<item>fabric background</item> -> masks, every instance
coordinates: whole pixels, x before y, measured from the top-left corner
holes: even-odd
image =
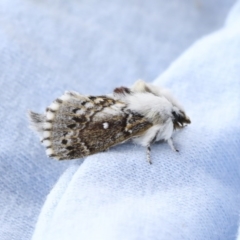
[[[239,185],[240,180],[239,151],[239,87],[240,66],[239,62],[240,50],[240,6],[239,2],[230,10],[235,1],[186,1],[136,1],[96,1],[59,1],[2,0],[0,4],[0,115],[1,121],[0,136],[0,192],[0,239],[30,239],[34,231],[34,239],[191,239],[236,239],[239,220]],[[28,109],[42,112],[52,101],[66,90],[74,90],[86,94],[103,94],[111,92],[114,87],[121,85],[131,85],[138,77],[150,81],[160,75],[156,83],[169,87],[184,106],[193,123],[181,133],[177,133],[174,139],[180,150],[179,154],[173,153],[166,144],[155,144],[152,149],[153,166],[149,166],[145,160],[145,149],[130,143],[112,148],[109,152],[97,154],[86,159],[82,165],[82,160],[59,162],[47,158],[38,139],[28,128],[26,113]]]

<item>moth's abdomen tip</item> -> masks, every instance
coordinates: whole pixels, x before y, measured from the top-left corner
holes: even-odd
[[[37,132],[41,135],[43,131],[43,125],[46,119],[46,116],[44,114],[40,114],[33,112],[29,110],[28,112],[28,116],[30,124],[30,129]]]
[[[43,121],[42,116],[42,114],[39,114],[34,112],[30,110],[28,110],[27,115],[28,116],[30,121],[34,123],[38,123]]]

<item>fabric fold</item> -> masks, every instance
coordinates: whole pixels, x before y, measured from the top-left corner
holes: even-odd
[[[75,171],[74,175],[66,173],[54,188],[60,189],[62,185],[67,185],[66,191],[58,196],[51,192],[41,212],[32,240],[49,239],[102,239],[106,240],[137,239],[236,239],[239,221],[240,157],[240,127],[239,123],[240,117],[240,83],[239,79],[240,73],[240,33],[238,17],[240,12],[237,4],[233,11],[235,17],[229,16],[229,20],[225,27],[199,40],[175,61],[171,65],[154,83],[171,88],[177,99],[180,99],[192,121],[191,125],[182,131],[175,134],[174,139],[180,150],[179,154],[173,152],[164,144],[155,144],[152,148],[153,165],[149,166],[145,160],[145,149],[130,143],[115,147],[106,152],[97,154],[86,158],[83,164]],[[51,219],[47,216],[51,211]]]
[[[128,1],[93,0],[69,1],[55,0],[29,1],[17,0],[1,0],[0,5],[0,115],[1,122],[0,133],[0,193],[0,240],[26,240],[31,238],[40,212],[41,211],[34,237],[43,239],[54,238],[56,227],[60,227],[59,234],[66,230],[59,239],[68,235],[68,230],[74,228],[75,237],[80,235],[77,231],[81,224],[81,236],[90,234],[88,223],[92,222],[93,229],[98,229],[99,235],[120,233],[119,225],[122,229],[121,236],[128,233],[129,238],[137,233],[154,238],[159,232],[159,224],[166,224],[166,232],[171,232],[170,226],[175,226],[182,219],[187,222],[183,214],[177,216],[175,224],[172,217],[179,208],[177,202],[170,201],[174,208],[164,211],[169,206],[167,202],[176,190],[180,203],[184,205],[182,213],[186,211],[185,201],[191,199],[191,191],[186,191],[190,187],[185,183],[193,169],[199,170],[201,177],[205,171],[204,164],[193,166],[184,157],[191,147],[191,155],[196,150],[201,154],[198,141],[194,146],[191,136],[193,125],[174,137],[176,145],[181,152],[176,156],[165,144],[153,145],[152,154],[154,164],[152,168],[148,168],[145,161],[145,150],[130,143],[113,148],[105,154],[100,154],[86,160],[80,168],[82,160],[60,162],[48,159],[36,135],[30,130],[27,115],[28,109],[40,113],[55,99],[60,96],[67,90],[74,90],[82,94],[101,95],[108,93],[118,86],[130,86],[138,77],[148,81],[163,73],[174,60],[199,38],[220,28],[235,0],[219,0],[217,4],[215,0],[187,1],[172,0]],[[196,121],[200,114],[205,114],[204,105],[199,103],[191,105],[192,99],[190,95],[182,90],[192,81],[201,81],[201,68],[197,62],[188,60],[189,68],[182,66],[170,71],[173,78],[175,70],[178,77],[171,84],[171,77],[167,83],[161,76],[161,84],[169,87],[180,101],[196,124],[206,127],[205,120]],[[207,151],[217,148],[228,149],[227,154],[238,143],[228,142],[224,135],[215,136],[216,131],[226,134],[224,126],[222,131],[215,130],[211,134],[198,127],[199,133],[193,132],[195,137],[204,133],[206,138],[210,136],[216,140],[216,146],[208,143]],[[236,165],[232,164],[233,170],[229,170],[229,164],[224,163],[217,179],[210,174],[208,179],[216,187],[218,181],[236,171]],[[199,67],[199,77],[183,76],[181,68],[188,72],[194,64]],[[194,174],[190,179],[198,186],[193,194],[202,203],[200,182]],[[218,119],[226,119],[222,122],[228,122],[228,115],[232,117],[232,103],[224,101],[229,103],[229,110]],[[232,57],[236,55],[232,41],[234,31],[228,36]],[[237,23],[238,10],[234,10],[228,23]],[[233,193],[229,179],[229,183],[220,188]],[[75,210],[70,215],[67,209],[66,200]],[[175,159],[177,163],[186,163],[186,170],[189,174],[185,174],[185,168],[176,166]],[[237,64],[233,65],[229,64],[229,53],[226,58],[226,66],[238,68]],[[76,216],[78,226],[72,225],[71,215]],[[108,216],[117,217],[118,221],[104,221]],[[220,138],[226,139],[225,146],[217,144]],[[194,110],[199,104],[203,110],[197,114]],[[78,216],[78,205],[81,206],[82,220]],[[234,76],[225,72],[226,81]],[[228,198],[225,207],[236,199]],[[205,197],[206,202],[212,202],[211,197]],[[64,228],[60,220],[68,222]],[[214,114],[219,111],[219,107],[214,107]],[[182,195],[180,189],[187,194],[185,199]],[[208,123],[214,125],[214,121],[208,118]],[[214,199],[220,198],[222,193],[218,193]],[[181,75],[185,80],[178,84]],[[188,225],[184,224],[186,231],[190,229]],[[219,34],[219,41],[221,40],[224,34]],[[152,224],[151,231],[146,223]],[[198,215],[196,208],[192,215]],[[141,224],[135,221],[139,216]],[[169,171],[165,171],[165,166],[169,166]],[[87,203],[92,204],[92,211]],[[217,40],[212,39],[213,46]],[[77,206],[75,199],[78,194]],[[150,207],[157,203],[156,208]],[[124,223],[129,225],[126,230]],[[235,84],[233,89],[239,88]],[[219,57],[223,56],[220,50]],[[197,98],[199,93],[194,92]],[[164,210],[162,215],[158,212]]]

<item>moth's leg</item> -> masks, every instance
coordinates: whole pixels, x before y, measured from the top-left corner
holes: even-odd
[[[150,144],[155,142],[158,134],[160,132],[158,131],[157,131],[154,136],[150,142],[149,144],[148,142],[147,149],[147,161],[150,163],[148,164],[152,164],[151,157],[150,153],[151,155],[151,149]]]
[[[147,162],[148,160],[149,164],[152,164],[150,153],[151,153],[151,148],[149,143],[147,146]]]
[[[172,150],[176,152],[178,152],[180,151],[176,149],[173,143],[173,141],[172,137],[167,140],[167,141]]]

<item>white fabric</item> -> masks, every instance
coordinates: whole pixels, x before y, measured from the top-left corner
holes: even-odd
[[[218,181],[233,194],[228,196],[230,200],[225,202],[226,191],[222,191],[224,204],[216,204],[216,212],[228,212],[225,217],[214,215],[211,206],[209,214],[217,217],[209,224],[214,227],[219,220],[221,227],[214,228],[204,228],[206,233],[210,231],[218,233],[219,239],[235,239],[237,232],[239,204],[235,205],[239,171],[237,146],[239,145],[237,123],[226,124],[238,109],[231,111],[237,91],[239,49],[237,33],[239,22],[239,4],[234,7],[225,23],[225,19],[236,0],[108,0],[0,0],[0,174],[0,240],[30,240],[36,226],[35,238],[54,239],[57,226],[61,227],[64,232],[59,239],[75,234],[73,238],[82,238],[90,233],[88,222],[94,222],[95,226],[91,228],[92,234],[102,231],[98,239],[113,231],[120,239],[121,234],[129,237],[157,239],[163,230],[172,233],[164,239],[171,239],[171,234],[176,233],[175,226],[180,226],[193,235],[194,227],[201,232],[197,224],[198,215],[202,226],[202,219],[199,215],[199,205],[193,196],[198,196],[199,201],[203,201],[201,195],[206,186],[202,187],[203,178],[196,177],[197,172],[204,177],[206,170],[216,182],[215,187],[219,187]],[[112,149],[108,152],[87,159],[81,167],[82,160],[59,162],[48,158],[36,135],[29,128],[29,122],[26,115],[29,109],[41,113],[56,98],[60,96],[67,90],[74,90],[83,94],[100,95],[110,93],[116,86],[129,86],[139,78],[150,81],[164,72],[173,61],[198,39],[221,28],[225,24],[233,29],[231,34],[224,32],[207,44],[218,47],[221,41],[223,46],[218,48],[218,58],[214,49],[215,61],[208,61],[209,69],[201,62],[214,53],[210,49],[199,61],[202,52],[194,50],[189,66],[169,68],[161,78],[161,84],[168,86],[179,99],[192,119],[194,123],[175,137],[175,142],[180,151],[176,156],[166,144],[153,145],[152,157],[153,163],[151,167],[147,165],[145,149],[129,143]],[[198,102],[192,106],[193,98],[203,96],[208,100],[210,92],[214,97],[212,104],[217,97],[212,82],[218,78],[217,73],[220,79],[225,78],[233,92],[226,100],[229,104],[228,113],[218,118],[205,118],[206,113],[211,114],[212,105]],[[209,82],[209,92],[206,86],[194,92],[192,89],[185,94],[184,89],[187,83],[195,85],[204,80]],[[179,219],[188,224],[187,200],[191,200],[195,215],[191,212],[191,224],[182,225]],[[62,214],[68,211],[65,199],[72,199],[74,212],[69,216]],[[76,195],[86,205],[81,218],[77,208],[83,206],[76,202]],[[215,132],[202,131],[202,126],[214,126]],[[223,130],[217,136],[215,126],[222,122]],[[185,199],[183,188],[192,190],[195,186],[197,191],[187,191]],[[209,194],[207,198],[211,204],[216,199]],[[105,191],[106,201],[97,193]],[[71,223],[73,217],[77,219],[78,227]],[[209,157],[203,155],[202,147],[208,151]],[[72,232],[73,227],[79,228],[84,232],[78,234],[77,229]],[[114,222],[110,218],[113,214],[119,217]],[[226,134],[226,128],[232,129],[233,134]],[[88,201],[92,189],[94,200]],[[84,178],[83,185],[79,185],[78,179]],[[221,112],[217,106],[213,115]],[[204,111],[198,113],[197,110],[201,105]],[[215,76],[208,76],[211,71],[216,72]],[[214,145],[209,136],[217,140]],[[220,60],[225,62],[226,66],[222,67]],[[217,148],[218,155],[211,154]],[[173,65],[179,62],[185,63],[180,58]],[[70,195],[70,190],[74,185],[75,189]],[[110,220],[102,223],[103,217]],[[69,226],[64,227],[64,221],[68,222]],[[164,80],[164,75],[169,77],[168,81]],[[88,173],[83,176],[84,168]],[[184,72],[189,72],[185,79]],[[221,169],[214,169],[215,164]],[[81,228],[86,220],[85,228]],[[93,208],[89,205],[94,201]],[[51,192],[46,202],[46,196]],[[55,183],[56,187],[50,192]],[[43,205],[43,212],[39,214]],[[227,229],[227,233],[220,235]]]
[[[106,152],[87,157],[81,166],[72,166],[65,172],[49,195],[42,210],[34,233],[33,240],[72,239],[128,240],[139,239],[196,239],[200,240],[237,239],[239,219],[240,195],[240,99],[240,4],[239,1],[230,14],[223,28],[199,40],[187,50],[156,80],[155,84],[167,86],[183,105],[193,123],[182,131],[175,134],[174,141],[180,153],[172,152],[166,143],[156,144],[152,147],[152,165],[147,164],[145,149],[130,143],[115,147]]]

